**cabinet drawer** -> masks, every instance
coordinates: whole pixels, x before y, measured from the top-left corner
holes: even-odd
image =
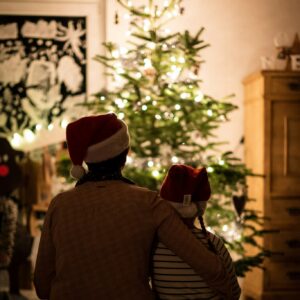
[[[300,76],[291,76],[289,77],[280,77],[282,78],[277,77],[273,77],[270,83],[270,93],[277,96],[282,95],[288,96],[289,95],[293,96],[294,95],[300,95]]]
[[[270,241],[270,248],[272,251],[281,253],[283,254],[278,255],[274,255],[271,260],[282,260],[299,261],[300,264],[300,231],[294,231],[282,230],[278,233],[274,233],[269,235],[267,239]]]
[[[273,198],[270,202],[270,206],[269,211],[266,212],[266,216],[270,218],[270,223],[275,224],[286,225],[283,227],[298,228],[292,226],[300,226],[300,203],[299,199],[290,200],[290,199],[277,198]],[[278,226],[275,228],[283,228]]]
[[[266,272],[266,276],[267,284],[268,288],[275,290],[289,289],[292,290],[300,290],[300,264],[292,263],[270,263],[267,267]]]

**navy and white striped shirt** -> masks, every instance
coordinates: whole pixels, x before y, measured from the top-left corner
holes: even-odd
[[[200,276],[196,274],[192,268],[171,251],[163,244],[159,243],[153,255],[153,275],[152,280],[153,287],[159,299],[195,299],[218,300],[222,299],[218,295],[216,291],[212,290]],[[234,298],[231,300],[238,300],[241,292],[238,284],[233,263],[229,253],[221,239],[211,233],[209,233],[211,240],[220,256],[221,256],[227,270],[231,277]],[[197,238],[208,247],[207,239],[201,230],[194,228],[192,231]]]

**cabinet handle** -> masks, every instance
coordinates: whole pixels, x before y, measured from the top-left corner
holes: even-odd
[[[300,89],[300,82],[290,82],[288,85],[290,90],[293,91],[299,91]]]
[[[291,272],[287,272],[286,274],[290,280],[300,280],[300,272],[293,271]]]
[[[291,208],[287,208],[288,214],[291,216],[300,216],[300,208],[294,207],[289,207]]]
[[[292,240],[290,240],[286,241],[286,245],[287,244],[289,248],[294,248],[292,249],[299,248],[300,248],[300,240],[294,239]]]

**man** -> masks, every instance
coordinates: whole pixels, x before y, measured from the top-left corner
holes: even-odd
[[[50,204],[44,223],[35,270],[34,279],[37,295],[43,299],[68,300],[83,299],[142,300],[155,299],[148,283],[149,269],[152,245],[155,235],[170,249],[190,265],[225,299],[231,299],[230,279],[220,259],[195,239],[169,204],[158,197],[157,193],[137,186],[122,176],[121,170],[125,164],[129,146],[129,137],[126,124],[117,118],[115,114],[84,117],[68,125],[66,133],[69,153],[73,164],[71,174],[79,180],[74,188],[55,197]],[[88,166],[89,171],[87,174],[82,166],[83,160]]]

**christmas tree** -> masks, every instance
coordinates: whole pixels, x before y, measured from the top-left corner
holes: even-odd
[[[93,101],[89,101],[86,105],[91,111],[99,113],[114,112],[128,124],[131,137],[131,151],[124,174],[138,184],[153,189],[158,189],[169,167],[175,163],[182,163],[197,167],[205,166],[208,170],[213,193],[208,205],[205,218],[208,229],[216,233],[224,239],[231,252],[238,254],[235,263],[238,276],[242,276],[253,267],[260,266],[267,253],[255,239],[265,233],[257,227],[263,220],[256,211],[244,208],[247,201],[246,184],[246,177],[254,174],[231,152],[222,153],[218,146],[223,143],[217,140],[214,134],[215,129],[228,120],[228,115],[237,107],[230,102],[230,98],[216,99],[201,91],[200,67],[203,62],[201,52],[209,45],[202,39],[203,27],[194,35],[188,31],[172,33],[166,29],[167,22],[185,12],[181,0],[173,0],[155,3],[151,0],[146,5],[135,7],[131,1],[117,0],[126,12],[125,17],[130,20],[127,45],[119,45],[109,42],[104,43],[106,54],[96,56],[97,60],[106,67],[107,75],[110,80],[108,88],[98,93]],[[258,248],[255,256],[247,256],[245,249],[246,243]],[[115,13],[115,23],[119,24],[120,16]]]

